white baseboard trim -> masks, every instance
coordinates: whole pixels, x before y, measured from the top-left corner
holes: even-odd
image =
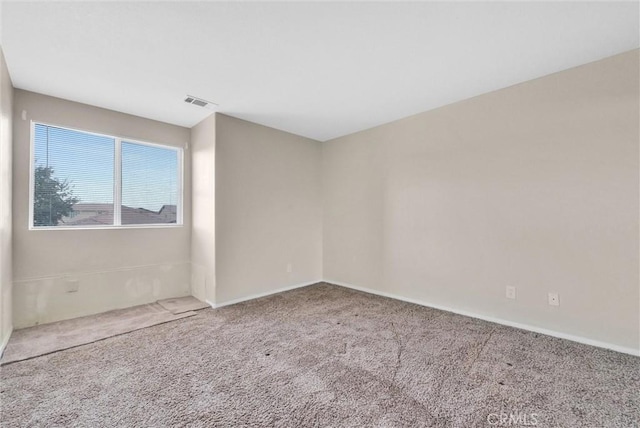
[[[215,309],[236,304],[239,303],[259,298],[264,297],[283,292],[295,289],[304,287],[318,283],[323,282],[322,280],[317,280],[315,281],[307,282],[272,290],[262,293],[255,294],[248,296],[239,298],[224,302],[218,303],[214,303],[208,300],[205,302]]]
[[[530,325],[494,317],[488,316],[437,304],[433,304],[421,300],[404,297],[390,293],[377,291],[367,288],[328,279],[325,279],[324,282],[367,293],[428,307],[453,313],[486,321],[550,336],[593,346],[607,349],[635,356],[640,356],[640,349],[635,349],[570,334]]]
[[[1,358],[7,345],[9,340],[11,336],[13,331],[13,327],[11,327],[7,335],[1,339],[0,346],[0,358]]]

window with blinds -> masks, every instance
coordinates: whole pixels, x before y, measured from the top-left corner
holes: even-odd
[[[32,135],[33,146],[31,216],[30,228],[88,228],[129,227],[157,225],[181,225],[181,204],[182,152],[179,148],[119,138],[33,122]]]

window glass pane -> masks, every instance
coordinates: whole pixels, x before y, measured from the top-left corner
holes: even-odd
[[[123,225],[132,224],[154,224],[177,223],[178,187],[178,151],[164,148],[133,143],[122,141],[122,206],[121,219]]]
[[[34,197],[33,216],[34,226],[96,226],[113,224],[113,204],[114,152],[115,142],[113,138],[39,124],[36,124],[34,138]]]

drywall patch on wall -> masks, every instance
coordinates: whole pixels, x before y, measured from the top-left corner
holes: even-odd
[[[215,297],[215,277],[210,267],[200,265],[192,262],[191,265],[191,295],[203,302],[213,302]]]
[[[15,328],[21,328],[93,314],[115,309],[150,303],[163,299],[187,296],[191,294],[190,285],[190,262],[125,268],[107,271],[75,274],[15,281],[13,303]]]

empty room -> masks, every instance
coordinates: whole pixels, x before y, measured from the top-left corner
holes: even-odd
[[[431,2],[0,1],[0,427],[640,427],[640,2],[435,1]]]

